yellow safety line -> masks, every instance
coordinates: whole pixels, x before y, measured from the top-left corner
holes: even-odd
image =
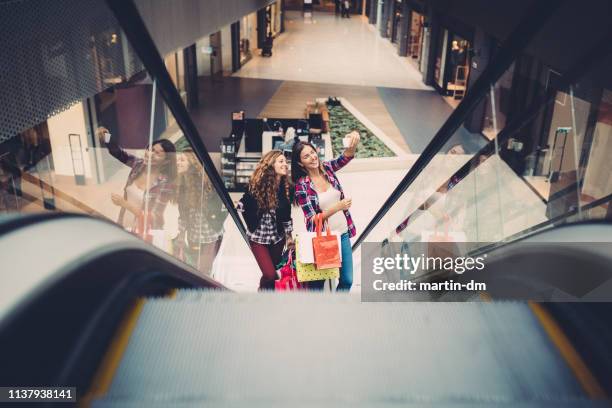
[[[89,406],[94,399],[102,397],[108,392],[116,371],[122,359],[132,333],[136,325],[141,312],[145,303],[145,299],[138,299],[135,303],[131,310],[124,318],[120,324],[103,359],[101,364],[97,371],[89,391],[79,402],[79,406]]]
[[[592,399],[606,399],[607,395],[597,380],[578,353],[560,327],[549,313],[539,304],[530,301],[529,306],[550,338],[553,343],[557,348],[588,396]]]

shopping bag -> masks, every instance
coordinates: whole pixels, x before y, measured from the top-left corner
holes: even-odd
[[[315,264],[312,241],[316,236],[316,232],[303,231],[297,234],[296,245],[297,248],[299,242],[301,258],[301,263],[310,263]],[[331,234],[336,236],[339,248],[341,248],[341,236],[333,231],[331,231]],[[340,251],[340,261],[342,261],[342,251]]]
[[[146,242],[153,243],[154,238],[151,232],[152,232],[153,214],[150,212],[147,213],[147,218],[145,216],[145,212],[141,211],[137,217],[136,216],[135,224],[131,232],[138,236]],[[147,222],[145,226],[145,217]]]
[[[316,230],[316,237],[312,239],[314,259],[317,269],[321,269],[332,268],[341,266],[340,253],[340,247],[338,244],[337,236],[331,234],[330,228],[324,228],[328,231],[326,235],[322,235],[322,231],[324,222],[322,214],[318,214],[315,216]]]
[[[316,232],[303,231],[297,234],[296,241],[296,251],[299,247],[300,259],[301,262],[307,264],[314,264],[314,257],[313,250],[312,241],[316,236]]]
[[[296,270],[297,280],[300,282],[314,281],[318,280],[335,279],[339,279],[339,267],[323,269],[317,269],[314,263],[305,263],[301,261],[301,255],[299,241],[299,236],[296,242]]]
[[[285,291],[298,290],[303,288],[303,284],[298,282],[295,268],[294,263],[293,251],[288,249],[287,260],[281,263],[277,269],[280,276],[279,280],[275,281],[275,291]]]

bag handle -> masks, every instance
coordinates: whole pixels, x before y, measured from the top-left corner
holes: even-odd
[[[289,249],[288,252],[288,258],[287,263],[291,265],[293,260],[293,250]]]
[[[327,232],[327,236],[332,236],[331,231],[327,220],[323,220],[323,214],[318,212],[315,216],[315,222],[317,237],[319,237],[322,235],[321,233],[324,225]]]

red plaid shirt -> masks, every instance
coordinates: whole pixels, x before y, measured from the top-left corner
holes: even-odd
[[[151,229],[163,229],[164,223],[164,213],[167,203],[175,196],[175,185],[165,175],[159,174],[157,178],[149,189],[145,195],[147,202],[147,210],[152,216],[151,225]],[[131,168],[124,190],[124,198],[128,198],[125,188],[133,183],[136,178],[141,174],[146,171],[146,165],[144,160],[128,153],[115,144],[111,143],[107,145],[110,154],[123,163]],[[118,223],[122,224],[126,209],[121,207]],[[143,202],[143,212],[146,204]]]
[[[318,195],[316,191],[313,183],[308,176],[304,176],[297,180],[295,187],[296,200],[303,210],[306,222],[306,227],[308,231],[313,232],[315,231],[314,215],[322,212],[319,203]],[[345,198],[342,187],[335,174],[335,172],[342,168],[351,161],[353,157],[348,157],[341,154],[337,159],[322,163],[323,167],[328,180],[334,189],[339,190],[341,200]],[[346,218],[349,236],[354,237],[357,233],[351,216],[348,210],[343,211]]]

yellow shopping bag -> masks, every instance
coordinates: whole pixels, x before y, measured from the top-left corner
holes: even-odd
[[[301,263],[300,258],[298,240],[296,240],[296,266],[297,280],[300,282],[314,281],[318,280],[337,279],[339,278],[339,267],[332,268],[322,269],[317,269],[315,263]]]

